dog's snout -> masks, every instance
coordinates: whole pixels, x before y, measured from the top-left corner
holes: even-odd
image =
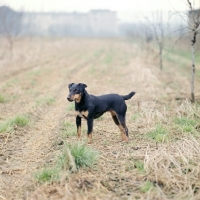
[[[74,100],[71,99],[71,95],[69,94],[67,98],[67,100],[71,102],[72,101]]]

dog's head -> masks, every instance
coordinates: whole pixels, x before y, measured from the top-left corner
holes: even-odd
[[[82,97],[84,93],[85,89],[87,86],[86,84],[80,83],[76,84],[74,83],[70,83],[68,86],[69,90],[69,94],[67,98],[69,102],[70,101],[71,102],[75,100],[78,103],[80,103]]]

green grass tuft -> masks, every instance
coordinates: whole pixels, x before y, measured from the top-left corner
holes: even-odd
[[[1,94],[0,95],[0,103],[5,103],[6,102],[6,98]]]
[[[0,103],[5,103],[6,102],[6,98],[1,94],[0,95]]]
[[[195,127],[197,124],[197,122],[195,120],[189,119],[185,117],[180,117],[182,118],[176,118],[174,119],[174,123],[180,127],[183,132],[195,132]]]
[[[97,162],[99,157],[99,153],[96,151],[87,146],[85,145],[87,144],[77,143],[68,147],[71,153],[75,160],[75,162],[77,169],[81,168],[82,167],[93,167],[93,165]]]
[[[70,173],[75,172],[82,167],[93,167],[97,162],[99,157],[99,153],[86,146],[87,145],[80,143],[76,143],[78,144],[69,145],[65,145],[63,151],[58,158],[54,166],[49,168],[44,169],[40,172],[36,172],[34,175],[35,180],[41,183],[58,181],[62,178]]]
[[[23,127],[29,124],[30,122],[29,118],[25,116],[21,115],[19,115],[15,117],[7,120],[5,122],[1,122],[0,125],[0,133],[10,131],[12,130],[14,125],[20,126]]]
[[[134,163],[134,167],[138,169],[140,172],[144,172],[145,171],[144,168],[144,163],[140,161],[136,161],[135,159]]]
[[[182,118],[175,118],[174,121],[176,124],[184,126],[182,125],[192,125],[193,126],[197,123],[193,120],[189,119],[185,117],[180,117]]]
[[[166,129],[162,126],[160,125],[159,125],[155,128],[156,129],[148,133],[148,137],[156,141],[157,142],[165,142],[169,140],[169,136]]]
[[[59,171],[53,168],[46,168],[39,172],[36,172],[34,175],[34,177],[38,182],[43,183],[47,182],[51,182],[59,180],[60,174],[59,176]]]
[[[152,182],[148,181],[146,181],[140,188],[140,190],[144,193],[148,192],[149,190],[154,188],[154,186]]]
[[[0,133],[8,131],[10,131],[12,127],[11,126],[9,122],[10,121],[8,121],[0,123]]]
[[[30,121],[28,117],[20,115],[18,116],[17,116],[12,119],[11,120],[10,122],[11,126],[14,125],[21,126],[22,127],[28,125]]]

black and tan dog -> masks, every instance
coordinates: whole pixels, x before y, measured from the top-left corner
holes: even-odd
[[[88,133],[88,139],[92,139],[93,123],[93,119],[97,118],[104,114],[104,113],[108,111],[110,112],[114,122],[119,128],[121,132],[122,140],[123,142],[123,140],[127,142],[128,140],[128,130],[126,126],[125,119],[127,108],[125,101],[126,100],[130,99],[135,93],[136,92],[132,92],[129,94],[124,96],[116,94],[108,94],[99,96],[89,95],[85,89],[88,85],[81,83],[77,84],[73,83],[70,83],[68,87],[69,87],[69,94],[67,98],[70,102],[75,100],[75,111],[77,112],[76,119],[77,130],[78,134],[78,138],[80,138],[81,134],[81,118],[84,117],[87,121],[88,130],[87,135]]]

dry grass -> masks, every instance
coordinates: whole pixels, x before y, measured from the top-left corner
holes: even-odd
[[[160,115],[160,121],[158,118],[156,121],[160,123],[167,124],[165,130],[171,135],[171,140],[164,144],[159,144],[156,148],[149,144],[147,145],[144,161],[144,168],[146,172],[148,178],[147,179],[153,183],[157,189],[151,192],[151,198],[157,198],[152,196],[153,193],[155,193],[164,199],[183,199],[194,198],[198,199],[199,195],[199,184],[198,180],[200,169],[199,161],[200,157],[199,153],[200,147],[199,136],[195,137],[193,132],[186,134],[179,132],[179,129],[173,128],[173,122],[171,119],[176,116],[181,117],[188,117],[188,120],[192,118],[196,120],[198,125],[199,121],[199,116],[197,119],[196,110],[198,113],[199,107],[198,105],[193,105],[186,99],[181,105],[177,107],[176,112],[173,117],[171,112],[169,113],[165,110],[165,117],[162,115]],[[175,135],[176,136],[175,140],[172,139]],[[151,116],[153,117],[155,122],[155,116]],[[199,131],[195,129],[196,133]]]
[[[144,167],[147,173],[149,174],[148,179],[150,180],[161,188],[162,188],[162,192],[167,198],[183,199],[184,196],[188,198],[194,198],[197,194],[199,197],[199,184],[198,179],[200,170],[199,159],[199,151],[200,145],[198,141],[194,137],[190,136],[189,138],[182,138],[178,141],[172,144],[169,144],[165,146],[160,147],[157,149],[151,149],[148,145],[146,152]]]

